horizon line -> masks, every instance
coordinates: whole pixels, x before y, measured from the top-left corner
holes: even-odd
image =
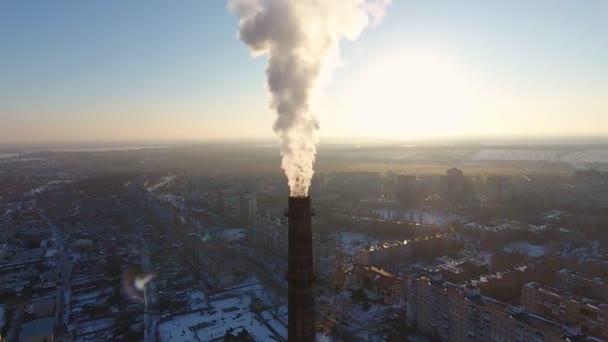
[[[404,144],[427,145],[453,144],[460,145],[509,144],[515,145],[538,144],[542,145],[549,144],[559,145],[602,144],[608,144],[608,135],[512,135],[488,136],[445,136],[410,138],[376,137],[355,136],[349,137],[344,136],[324,137],[317,142],[318,147],[327,144],[359,144],[363,143],[382,144]],[[249,143],[278,144],[276,137],[254,137],[246,138],[224,137],[226,138],[174,139],[118,139],[64,140],[12,141],[0,142],[0,149],[15,148],[21,149],[26,148],[34,148],[38,149],[68,147],[93,147],[140,146],[144,148],[165,147],[176,147],[192,145],[221,144],[244,144]]]

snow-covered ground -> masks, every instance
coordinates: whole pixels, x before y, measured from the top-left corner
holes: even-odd
[[[319,342],[330,342],[334,341],[333,337],[328,335],[324,335],[323,333],[318,332],[316,335],[316,341]]]
[[[49,189],[50,187],[47,185],[42,185],[40,186],[39,186],[30,190],[30,195],[40,194],[41,193]]]
[[[0,153],[0,159],[5,158],[14,158],[19,156],[19,154],[17,153]]]
[[[221,340],[228,330],[232,329],[237,332],[243,329],[247,330],[257,341],[263,341],[276,340],[276,334],[283,338],[287,336],[286,320],[287,314],[287,307],[284,298],[278,298],[276,294],[263,287],[256,278],[252,277],[241,284],[228,289],[224,293],[209,295],[201,291],[192,291],[188,292],[189,300],[189,307],[193,312],[172,317],[160,323],[158,327],[159,341],[198,341]],[[261,303],[267,309],[256,316],[250,309],[253,302]]]
[[[223,230],[218,232],[217,237],[218,239],[225,240],[229,241],[238,240],[244,237],[245,237],[245,233],[244,229],[240,228],[232,228],[234,229],[229,229]]]
[[[561,157],[561,160],[567,162],[576,168],[584,168],[586,163],[604,163],[608,164],[608,149],[603,149],[601,150],[597,149],[578,152],[572,153]]]
[[[402,149],[360,151],[345,153],[341,156],[346,159],[358,159],[362,158],[367,159],[423,161],[441,156],[457,158],[463,161],[477,162],[490,161],[521,161],[538,162],[542,161],[565,162],[577,167],[585,163],[604,163],[608,164],[608,149],[595,148],[587,149],[584,147],[574,153],[571,149],[549,149],[545,145],[536,147],[530,146],[525,148],[504,146],[495,148],[483,147],[479,149],[475,148],[454,148],[446,149],[430,153],[426,150],[412,149],[400,150]]]
[[[462,221],[461,217],[452,214],[419,210],[404,210],[382,209],[375,209],[374,213],[378,214],[383,220],[397,220],[411,222],[415,223],[435,225],[442,226],[446,225],[451,221]]]
[[[556,209],[543,213],[543,217],[544,219],[555,220],[560,218],[562,214],[562,211]]]
[[[215,339],[219,339],[225,335],[227,330],[245,328],[256,341],[267,341],[275,339],[274,335],[265,323],[269,325],[284,338],[286,338],[286,327],[270,313],[266,311],[262,312],[261,321],[250,309],[252,295],[244,293],[237,294],[232,292],[210,302],[212,309],[200,311],[172,317],[168,320],[160,323],[158,327],[158,336],[160,341],[207,341]]]
[[[504,251],[509,252],[517,252],[524,253],[531,257],[542,257],[545,253],[545,246],[539,245],[535,245],[524,241],[514,242],[503,248]]]
[[[159,182],[147,187],[146,190],[149,192],[153,192],[158,189],[166,185],[176,178],[176,176],[172,175],[174,176],[168,176],[162,177],[162,178]]]
[[[163,202],[168,203],[177,208],[182,209],[185,207],[185,200],[184,196],[181,196],[169,194],[161,194],[156,197],[159,201]]]
[[[351,292],[346,290],[336,295],[332,294],[326,295],[317,295],[317,303],[323,312],[329,312],[332,317],[346,325],[348,329],[357,333],[362,333],[362,337],[365,339],[370,331],[370,328],[372,332],[380,324],[386,321],[388,314],[394,309],[401,306],[378,305],[380,304],[370,303],[369,310],[365,311],[360,303],[352,303]]]
[[[206,296],[203,291],[192,291],[188,293],[188,297],[189,306],[191,310],[197,310],[208,307],[207,306]]]
[[[474,161],[491,160],[520,161],[550,161],[557,160],[560,152],[554,151],[533,150],[515,149],[483,149],[471,155],[470,159]]]
[[[608,164],[608,149],[592,149],[570,153],[566,153],[556,150],[520,149],[482,149],[470,156],[470,160],[475,161],[496,161],[500,160],[507,161],[552,161],[557,162],[559,161],[568,163],[576,168],[586,168],[585,164],[594,163],[603,163]]]
[[[266,311],[263,311],[265,312],[262,312],[262,316],[270,326],[282,336],[287,336],[287,329],[284,323],[274,317],[270,312]]]
[[[366,235],[360,233],[348,232],[343,232],[341,233],[334,234],[330,237],[332,237],[342,249],[346,253],[353,256],[356,255],[357,251],[362,248],[368,246],[378,245],[381,242]]]

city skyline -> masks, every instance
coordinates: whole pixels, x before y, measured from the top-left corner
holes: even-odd
[[[420,139],[443,137],[512,136],[608,136],[608,104],[603,98],[608,91],[608,5],[602,1],[587,1],[584,6],[567,1],[515,1],[503,4],[469,1],[457,3],[440,2],[439,6],[408,1],[395,1],[380,24],[364,33],[358,41],[342,43],[342,64],[324,87],[319,113],[321,138],[350,137]],[[123,2],[85,3],[70,1],[35,4],[13,1],[0,4],[0,40],[5,52],[0,60],[0,143],[76,141],[198,140],[250,138],[273,138],[272,125],[276,114],[269,108],[263,68],[265,58],[250,59],[246,48],[236,38],[237,18],[226,11],[226,2]]]

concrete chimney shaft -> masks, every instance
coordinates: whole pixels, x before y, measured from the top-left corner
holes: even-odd
[[[314,300],[313,283],[317,277],[314,271],[311,219],[314,214],[312,210],[310,197],[288,197],[288,210],[286,214],[288,218],[288,272],[286,278],[288,282],[288,342],[308,342],[315,341],[314,312]]]

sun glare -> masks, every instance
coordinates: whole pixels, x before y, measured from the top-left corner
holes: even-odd
[[[402,53],[375,62],[368,69],[353,88],[353,98],[352,116],[356,125],[360,125],[359,129],[371,136],[377,136],[401,138],[416,138],[434,135],[452,135],[459,125],[459,120],[469,112],[472,99],[470,85],[467,76],[460,68],[442,59],[432,55],[419,53]]]

